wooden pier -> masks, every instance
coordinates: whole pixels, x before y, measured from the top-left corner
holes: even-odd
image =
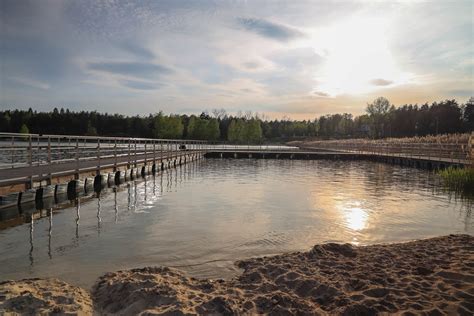
[[[117,184],[121,182],[152,174],[203,158],[204,153],[203,146],[204,142],[195,140],[172,140],[106,137],[89,137],[54,135],[18,134],[0,133],[0,209],[6,206],[34,201],[40,199],[44,196],[55,195],[64,191],[71,192],[87,191],[88,187],[99,190],[104,184]]]
[[[0,210],[3,206],[35,200],[67,190],[76,192],[99,188],[107,184],[112,185],[151,174],[205,157],[214,158],[293,159],[367,160],[383,162],[421,168],[432,169],[444,168],[449,166],[464,167],[472,164],[472,144],[458,144],[454,146],[442,144],[437,148],[431,144],[429,151],[423,150],[422,146],[406,148],[402,146],[357,146],[353,144],[342,146],[333,142],[319,142],[317,146],[309,147],[258,145],[232,145],[194,140],[173,140],[106,137],[95,137],[0,133]]]

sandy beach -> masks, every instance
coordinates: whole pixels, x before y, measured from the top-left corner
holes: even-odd
[[[32,279],[17,281],[5,281],[0,283],[0,312],[28,314],[55,313],[72,314],[110,314],[171,314],[175,315],[188,314],[236,315],[247,314],[298,315],[374,315],[379,314],[474,315],[474,237],[467,235],[451,235],[403,243],[355,247],[349,244],[338,244],[332,243],[317,245],[307,252],[298,252],[269,257],[253,258],[235,263],[244,270],[241,275],[229,280],[215,280],[190,278],[180,271],[164,267],[148,267],[108,273],[100,277],[89,292],[57,280],[45,279]]]

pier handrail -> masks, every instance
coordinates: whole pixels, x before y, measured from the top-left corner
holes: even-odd
[[[433,161],[448,161],[454,163],[460,163],[465,164],[470,158],[468,143],[424,143],[400,142],[392,143],[381,141],[364,142],[356,140],[350,143],[346,141],[328,140],[330,141],[314,141],[300,148],[332,150],[362,154],[420,159],[427,159]]]
[[[150,140],[168,142],[182,142],[186,141],[191,142],[199,142],[204,143],[208,142],[203,140],[183,139],[170,139],[148,138],[127,137],[121,136],[95,136],[87,135],[81,136],[77,135],[57,134],[51,134],[19,133],[4,132],[0,132],[0,137],[4,138],[5,136],[14,137],[19,137],[23,138],[34,137],[49,138],[47,137],[56,138],[61,138],[88,139],[95,140],[99,139],[104,140],[126,140],[124,139],[131,140]]]
[[[158,160],[164,157],[173,158],[192,152],[203,152],[205,141],[198,140],[141,138],[127,137],[112,137],[65,135],[33,134],[10,133],[0,132],[0,170],[20,168],[27,168],[31,169],[30,183],[36,175],[32,167],[41,167],[43,174],[51,176],[50,168],[54,165],[67,163],[74,164],[74,169],[79,173],[83,163],[87,161],[95,161],[97,173],[100,170],[104,160],[113,161],[112,166],[116,167],[119,159],[123,165],[124,160],[128,165],[136,165],[138,160],[146,162]]]

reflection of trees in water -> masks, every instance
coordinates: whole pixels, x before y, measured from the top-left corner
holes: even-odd
[[[447,196],[449,201],[459,207],[459,214],[464,220],[466,230],[470,226],[472,209],[474,206],[474,198],[461,193],[448,190],[442,185],[440,177],[433,171],[423,170],[406,166],[399,166],[382,163],[377,163],[367,162],[367,165],[352,165],[351,168],[358,168],[363,172],[366,179],[366,186],[370,187],[375,192],[376,196],[384,196],[388,194],[392,194],[394,188],[403,192],[428,192],[433,196]]]
[[[450,203],[454,203],[454,205],[459,207],[458,214],[459,218],[463,218],[464,228],[467,232],[472,225],[471,222],[471,218],[472,210],[474,207],[474,198],[468,196],[467,198],[464,194],[454,191],[450,190],[443,186],[436,188],[437,194],[447,194]]]
[[[421,190],[425,191],[428,189],[432,190],[436,183],[433,173],[431,172],[410,167],[398,166],[385,163],[373,162],[364,162],[365,165],[353,166],[351,167],[361,169],[367,180],[366,185],[371,187],[377,194],[384,195],[387,190],[392,191],[394,187],[401,191],[408,191]]]

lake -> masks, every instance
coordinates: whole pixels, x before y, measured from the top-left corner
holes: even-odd
[[[441,189],[436,174],[430,171],[367,161],[217,159],[205,159],[113,188],[109,188],[98,195],[80,198],[67,204],[54,206],[51,212],[45,211],[22,224],[0,230],[0,279],[16,279],[32,277],[56,277],[79,286],[89,288],[100,274],[113,270],[154,265],[164,265],[178,268],[196,277],[229,278],[240,272],[233,264],[237,259],[311,249],[314,244],[332,241],[363,245],[404,241],[453,233],[473,234],[474,226],[471,220],[471,203],[454,197]]]

